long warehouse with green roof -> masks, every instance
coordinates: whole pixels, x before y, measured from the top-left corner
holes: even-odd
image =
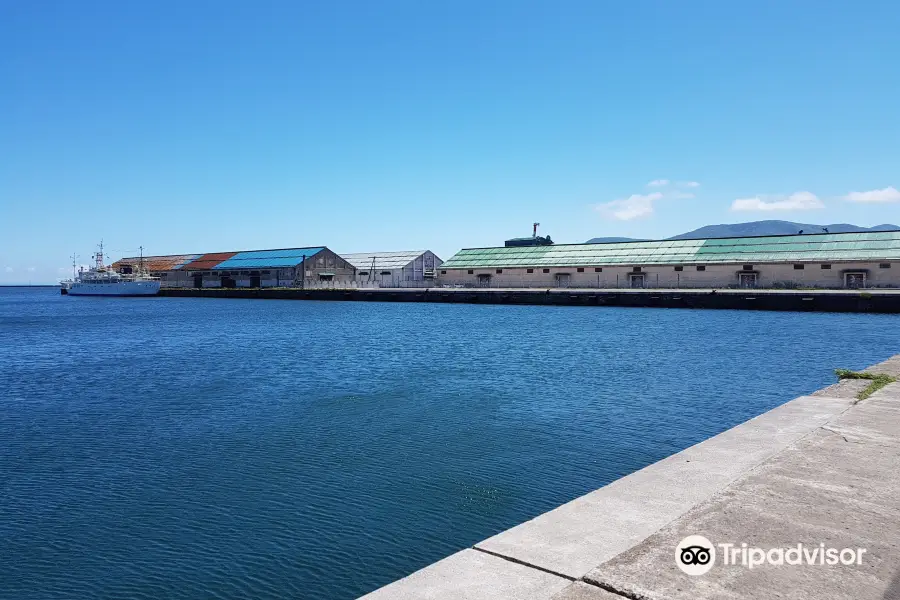
[[[463,249],[440,266],[440,283],[447,285],[494,287],[686,288],[736,287],[810,287],[833,288],[900,287],[900,230],[879,232],[818,234],[729,238],[481,248]]]

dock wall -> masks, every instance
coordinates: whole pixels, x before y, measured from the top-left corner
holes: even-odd
[[[344,301],[414,302],[535,305],[598,306],[798,311],[900,313],[900,290],[672,290],[522,289],[400,288],[368,289],[320,289],[310,290],[287,288],[223,289],[162,288],[160,296],[177,297]]]

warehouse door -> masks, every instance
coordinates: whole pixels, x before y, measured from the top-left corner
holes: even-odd
[[[645,288],[644,284],[645,278],[644,274],[629,274],[630,288]]]
[[[261,280],[260,276],[256,275],[258,276],[251,276],[250,279],[250,287],[253,288],[260,288],[261,286]]]
[[[739,281],[740,287],[745,288],[752,288],[756,287],[757,283],[757,273],[739,273]]]
[[[569,287],[571,279],[571,275],[568,273],[558,273],[555,275],[557,287]]]
[[[236,282],[233,278],[224,276],[220,278],[221,288],[237,288]]]
[[[481,287],[490,287],[491,278],[491,274],[480,274],[477,276],[478,286]]]
[[[193,276],[193,284],[195,288],[202,288],[202,275],[196,274],[194,275]]]
[[[866,284],[866,274],[862,272],[848,272],[844,274],[845,280],[845,287],[853,289],[864,288]]]

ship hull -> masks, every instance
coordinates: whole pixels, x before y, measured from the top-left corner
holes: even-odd
[[[62,292],[70,296],[152,296],[158,294],[160,287],[160,281],[128,281],[126,282],[104,283],[89,283],[75,282]]]

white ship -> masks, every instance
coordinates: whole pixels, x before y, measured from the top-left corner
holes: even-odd
[[[101,240],[98,252],[94,255],[95,265],[88,270],[80,269],[75,274],[75,259],[73,255],[73,279],[61,281],[61,293],[65,295],[82,296],[147,296],[156,295],[160,288],[160,282],[158,278],[152,277],[144,270],[142,260],[139,268],[136,272],[128,274],[120,274],[104,265],[103,245]]]

